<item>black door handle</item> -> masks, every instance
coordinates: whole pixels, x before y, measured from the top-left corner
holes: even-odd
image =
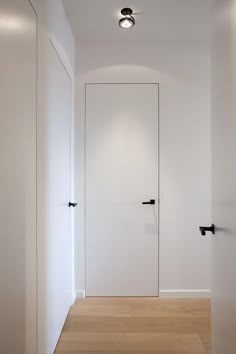
[[[205,236],[206,234],[206,232],[212,232],[213,235],[215,235],[215,225],[213,224],[209,227],[200,226],[199,228],[202,236]]]
[[[71,207],[75,208],[78,204],[76,203],[69,202],[68,206]]]
[[[141,204],[146,205],[155,205],[155,201],[156,200],[152,199],[148,202],[144,202]]]

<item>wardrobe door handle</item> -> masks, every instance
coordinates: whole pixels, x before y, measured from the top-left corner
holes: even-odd
[[[148,202],[144,202],[141,204],[146,205],[155,205],[155,201],[156,200],[152,199]]]
[[[71,207],[75,208],[78,204],[79,203],[75,203],[69,202],[68,206]]]

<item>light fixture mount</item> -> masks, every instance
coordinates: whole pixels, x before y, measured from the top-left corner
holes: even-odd
[[[121,11],[121,13],[124,17],[120,19],[119,24],[119,26],[123,29],[128,29],[132,28],[135,24],[135,18],[133,16],[133,10],[129,8],[123,8]]]
[[[121,14],[124,16],[132,16],[133,12],[133,10],[129,8],[124,8],[121,10]]]

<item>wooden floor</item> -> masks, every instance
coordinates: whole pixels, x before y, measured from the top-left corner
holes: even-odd
[[[210,354],[210,299],[169,299],[147,298],[87,298],[78,300],[71,310],[65,325],[55,353],[60,354],[131,354]]]

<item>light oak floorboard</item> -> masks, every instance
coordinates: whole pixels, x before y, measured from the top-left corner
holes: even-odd
[[[57,347],[56,354],[156,354],[210,354],[210,299],[171,299],[149,298],[86,298],[77,300],[75,304],[71,309],[62,334]]]
[[[186,354],[186,352],[168,351],[158,351],[153,352],[147,351],[143,352],[137,351],[128,351],[130,352],[124,351],[120,352],[109,351],[109,354]],[[108,354],[108,352],[101,351],[97,352],[97,351],[90,352],[86,351],[87,352],[75,351],[59,351],[56,353],[65,354]],[[200,352],[195,352],[193,353],[190,354],[199,354],[199,353]],[[201,351],[200,354],[203,354],[202,353]],[[203,353],[205,354],[205,352]]]
[[[169,318],[163,317],[138,317],[134,318],[130,317],[127,318],[119,317],[114,318],[110,317],[104,317],[78,316],[71,315],[66,322],[64,329],[65,332],[94,332],[100,333],[104,332],[111,333],[121,332],[136,333],[191,333],[208,334],[209,330],[210,322],[209,318],[203,317],[205,318],[178,317]]]

